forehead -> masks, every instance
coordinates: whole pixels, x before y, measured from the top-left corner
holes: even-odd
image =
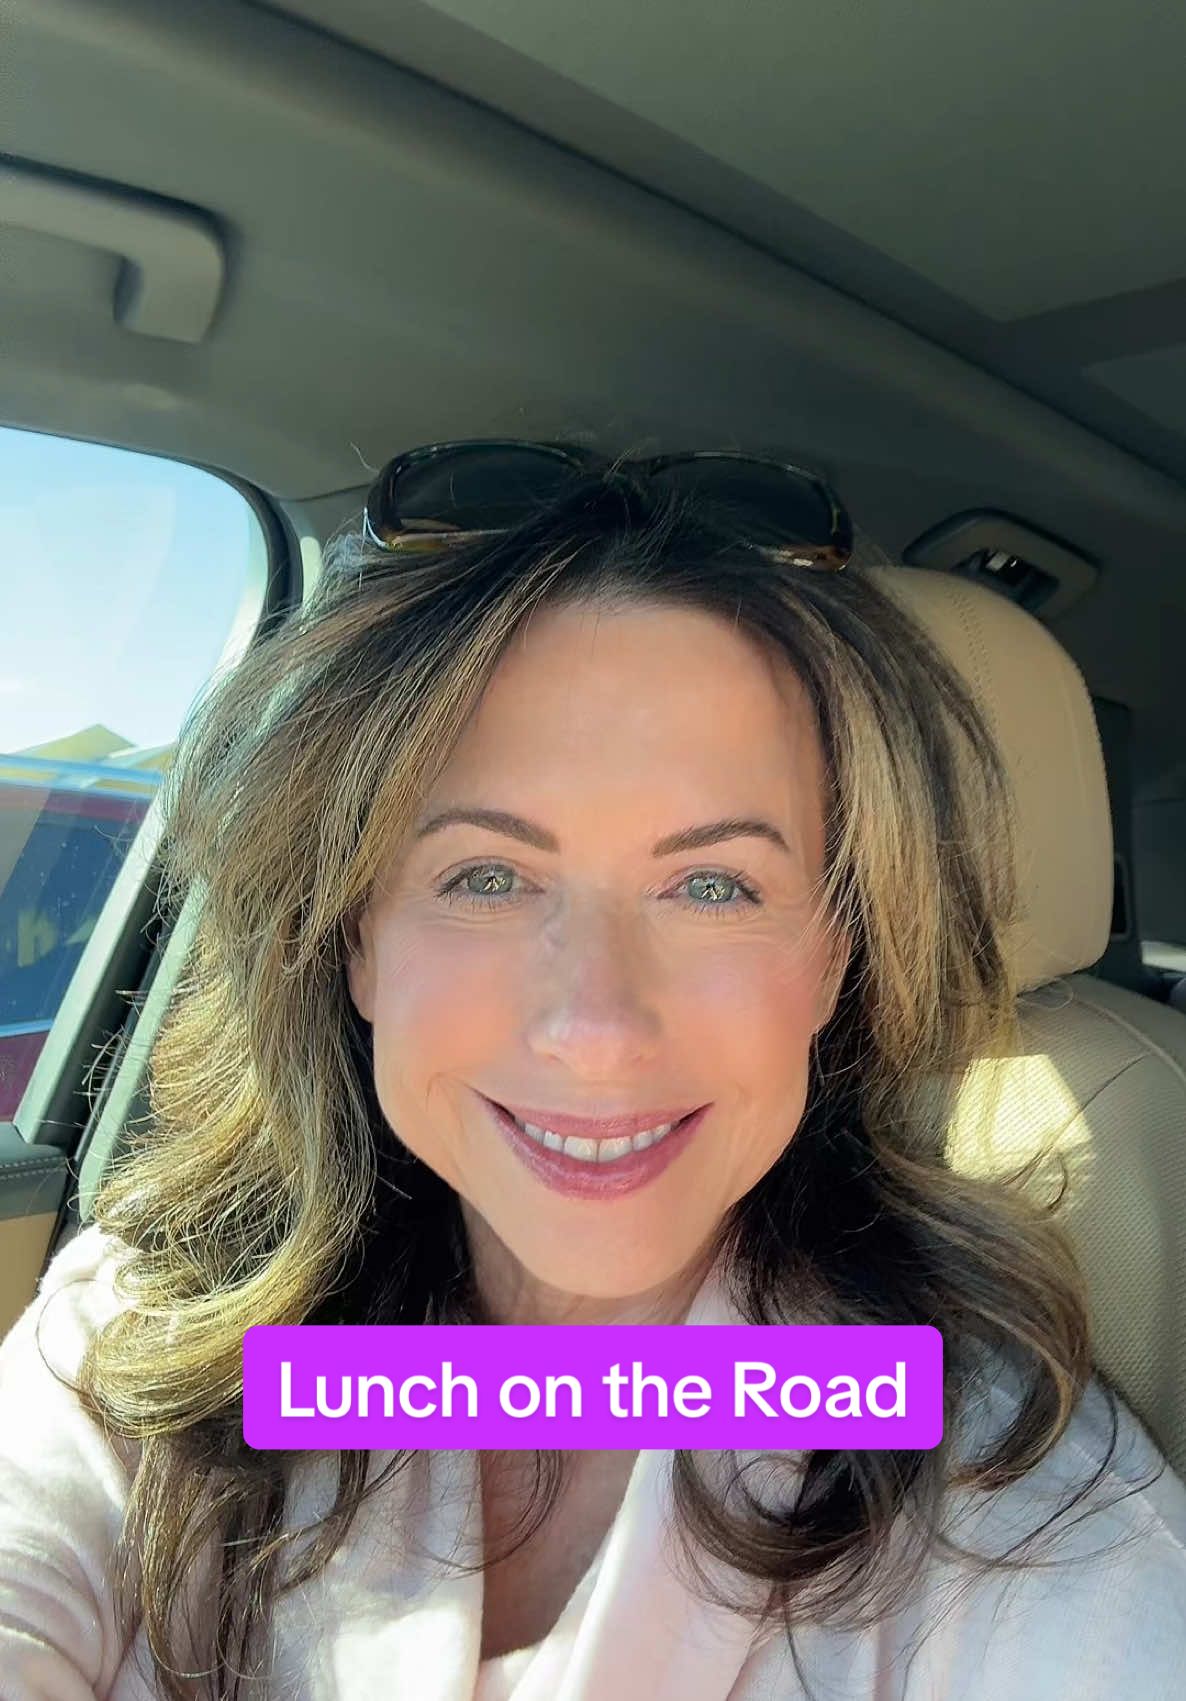
[[[821,762],[815,719],[807,695],[789,662],[768,653],[749,636],[712,612],[654,604],[611,611],[585,605],[541,609],[516,633],[459,742],[442,780],[491,788],[495,778],[594,785],[614,778],[664,784],[678,794],[681,784],[726,783],[735,791],[786,786],[788,799],[818,788]]]

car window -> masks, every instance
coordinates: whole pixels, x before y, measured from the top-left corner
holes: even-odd
[[[1180,975],[1186,976],[1186,945],[1168,941],[1144,939],[1142,943],[1142,957],[1145,964],[1151,967]]]
[[[0,427],[0,604],[3,614],[0,660],[0,1119],[12,1119],[75,969],[170,761],[174,740],[189,708],[262,606],[268,553],[261,523],[241,490],[206,470],[139,453]]]

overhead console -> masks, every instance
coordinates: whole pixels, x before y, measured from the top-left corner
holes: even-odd
[[[910,565],[947,571],[985,584],[1046,621],[1061,615],[1091,588],[1100,570],[1094,560],[1070,546],[1007,514],[991,511],[965,511],[935,526],[906,546],[902,559]]]

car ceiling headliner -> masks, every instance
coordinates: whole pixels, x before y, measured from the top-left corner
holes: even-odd
[[[1138,0],[1004,0],[976,11],[941,0],[752,0],[737,9],[684,0],[578,6],[557,0],[294,0],[273,8],[225,0],[8,0],[0,27],[0,155],[87,183],[140,193],[210,216],[226,249],[227,279],[211,331],[193,345],[135,333],[114,318],[119,255],[34,231],[0,226],[0,415],[9,423],[144,448],[226,469],[285,499],[355,488],[396,448],[453,436],[562,435],[620,451],[724,444],[792,455],[832,475],[862,524],[893,554],[935,522],[966,508],[999,508],[1063,538],[1101,563],[1096,590],[1054,624],[1099,694],[1132,704],[1140,722],[1138,782],[1186,791],[1178,660],[1186,651],[1186,223],[1177,216],[1186,188],[1186,14]]]

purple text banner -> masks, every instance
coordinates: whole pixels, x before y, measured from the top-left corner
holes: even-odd
[[[666,1449],[930,1449],[943,1434],[943,1338],[928,1325],[794,1325],[348,1326],[254,1326],[243,1335],[243,1435],[254,1449]]]

